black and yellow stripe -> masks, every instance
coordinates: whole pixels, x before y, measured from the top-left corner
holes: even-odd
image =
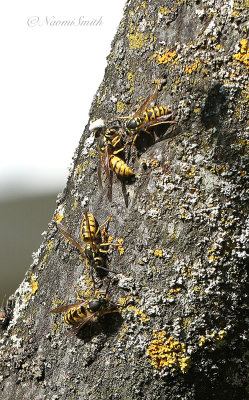
[[[167,115],[171,113],[170,109],[164,106],[155,106],[147,109],[143,112],[141,117],[136,117],[131,119],[127,124],[127,128],[131,130],[139,130],[141,125],[153,121],[162,116]]]
[[[135,174],[134,173],[130,167],[120,158],[114,155],[111,155],[109,159],[109,164],[111,169],[116,173],[118,177],[123,178],[129,178],[134,177]]]
[[[149,122],[161,116],[163,116],[168,114],[171,112],[170,109],[164,106],[156,106],[149,108],[143,112],[143,120],[147,122]]]
[[[108,147],[108,153],[112,153],[123,148],[123,144],[121,136],[113,129],[106,129],[105,133],[102,136],[99,140],[99,148],[102,154],[105,154],[105,149],[107,145]]]
[[[87,316],[85,308],[83,306],[79,306],[69,310],[65,313],[64,318],[65,323],[68,325],[77,325]]]
[[[87,223],[85,215],[83,219],[82,218],[81,229],[81,234],[82,240],[86,242],[90,242],[92,240],[96,240],[98,241],[102,239],[99,237],[100,233],[98,229],[99,227],[99,225],[95,217],[91,213],[87,213],[88,223]],[[89,228],[90,226],[90,231],[89,233]],[[89,227],[88,228],[88,224],[89,222]]]

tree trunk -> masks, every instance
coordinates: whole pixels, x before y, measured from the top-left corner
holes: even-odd
[[[98,156],[93,135],[87,126],[78,146],[65,190],[59,197],[55,215],[75,238],[80,239],[80,225],[84,210],[93,213],[100,224],[111,215],[107,233],[115,239],[123,238],[124,255],[115,250],[108,255],[107,267],[119,273],[93,272],[77,249],[61,235],[53,218],[49,224],[47,233],[23,282],[8,302],[2,323],[1,360],[1,399],[79,399],[83,400],[134,399],[248,399],[248,311],[246,266],[248,262],[248,132],[248,82],[249,54],[247,37],[248,21],[248,0],[227,2],[210,0],[200,1],[143,1],[129,0],[125,8],[124,15],[112,44],[104,79],[94,99],[90,112],[90,119],[114,120],[119,116],[132,116],[137,108],[155,89],[154,81],[162,82],[156,104],[170,106],[176,116],[177,124],[159,124],[148,129],[156,139],[154,144],[149,133],[140,132],[134,145],[125,147],[126,162],[136,173],[135,183],[123,185],[113,174],[112,201],[107,198],[107,179],[101,192],[98,187]],[[81,294],[90,297],[91,275],[95,278],[95,290],[105,290],[110,279],[108,295],[119,311],[95,319],[93,323],[88,322],[77,334],[69,338],[66,334],[70,329],[63,321],[63,313],[51,314],[50,310],[60,305],[77,302],[73,287],[74,283]],[[124,118],[119,123],[124,126]]]

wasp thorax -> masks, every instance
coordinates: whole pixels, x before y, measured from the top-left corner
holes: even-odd
[[[106,304],[106,299],[102,297],[101,297],[97,300],[98,299],[94,300],[93,300],[89,302],[89,309],[93,312],[98,312],[101,307],[102,306]]]
[[[127,128],[132,130],[136,129],[138,125],[137,120],[138,119],[133,119],[135,118],[131,119],[132,120],[128,121],[127,126]]]

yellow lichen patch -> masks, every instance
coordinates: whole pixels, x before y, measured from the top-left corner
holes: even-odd
[[[191,177],[195,176],[196,170],[194,167],[189,168],[191,169],[187,169],[189,170],[185,172],[185,177],[188,178],[193,178]]]
[[[150,320],[149,317],[148,318],[144,312],[143,312],[138,308],[134,306],[128,306],[126,309],[131,311],[135,313],[140,319],[143,323],[145,323],[149,321]]]
[[[38,289],[38,281],[32,280],[30,286],[31,284],[32,292],[31,290],[31,295],[33,295]]]
[[[157,257],[161,258],[163,255],[162,250],[161,249],[158,249],[154,250],[154,255]]]
[[[131,86],[130,90],[129,91],[131,94],[134,90],[134,75],[130,72],[129,72],[127,77],[129,82]]]
[[[210,254],[208,258],[209,262],[212,263],[217,263],[218,261],[218,256],[214,254],[216,249],[216,248],[215,244],[212,244],[212,246],[210,250],[208,250],[208,254]]]
[[[62,217],[64,216],[58,213],[57,212],[54,218],[56,222],[61,222],[64,217]]]
[[[160,54],[154,54],[154,56],[157,56],[157,63],[160,64],[165,64],[174,60],[175,61],[177,60],[176,55],[176,54],[175,50],[171,50],[167,49],[166,50],[162,55]]]
[[[89,152],[89,156],[92,157],[96,157],[97,153],[95,149],[91,149]]]
[[[119,303],[121,307],[125,307],[127,303],[130,299],[130,296],[123,298],[119,298]]]
[[[154,338],[151,342],[147,350],[147,355],[149,355],[151,359],[150,362],[156,369],[161,370],[167,367],[171,368],[174,370],[180,369],[184,374],[190,366],[190,357],[186,353],[186,349],[184,344],[174,340],[172,336],[166,338],[166,331],[157,332],[153,329],[153,334]]]
[[[209,349],[211,344],[212,345],[211,348],[214,345],[219,347],[223,342],[224,337],[228,334],[227,333],[225,330],[221,330],[217,333],[211,332],[213,333],[211,333],[201,337],[198,344],[199,344],[200,347],[204,345],[208,345]]]
[[[142,48],[145,44],[148,38],[148,36],[141,33],[140,32],[138,27],[136,34],[130,34],[129,39],[129,47],[132,49],[138,49]]]
[[[160,6],[158,12],[163,15],[166,15],[170,13],[171,12],[169,8]]]
[[[151,159],[139,158],[138,161],[140,164],[145,165],[152,168],[156,168],[160,166],[160,162],[155,158]]]
[[[129,328],[128,326],[127,326],[123,328],[120,334],[120,340],[122,340],[123,342],[124,338],[124,337]]]
[[[226,172],[227,170],[226,166],[224,165],[222,165],[219,167],[216,166],[211,168],[210,171],[212,173],[217,175],[221,175],[221,174]]]
[[[192,266],[190,265],[188,266],[183,268],[182,274],[191,278],[192,278],[194,277],[192,271]]]
[[[177,287],[179,288],[171,288],[170,291],[171,294],[176,294],[180,292],[181,288]]]
[[[244,64],[249,68],[249,52],[248,43],[248,39],[242,39],[240,42],[240,44],[241,48],[239,52],[233,55],[234,59]]]
[[[31,277],[30,287],[30,291],[29,292],[25,294],[24,299],[27,300],[33,295],[35,294],[35,293],[38,289],[38,281],[36,281],[36,275],[34,274],[32,274]]]
[[[118,113],[123,113],[125,109],[125,104],[123,102],[119,101],[118,100],[116,107],[117,114]]]
[[[120,255],[124,254],[123,242],[123,238],[120,238],[117,240],[118,244],[118,250]]]
[[[158,160],[156,159],[150,162],[150,167],[155,168],[159,167],[159,165],[160,165]]]
[[[72,208],[73,211],[77,208],[78,202],[79,201],[75,200]]]
[[[52,250],[54,243],[54,241],[52,240],[48,243],[47,247],[49,255],[50,254]],[[48,254],[47,255],[48,257]]]
[[[58,307],[58,306],[63,304],[65,302],[62,300],[52,300],[52,308],[54,308]]]
[[[50,254],[53,248],[54,244],[54,240],[51,240],[47,245],[47,251],[44,256],[41,262],[38,266],[37,269],[38,269],[43,265],[45,264],[46,260]]]
[[[204,336],[200,338],[202,339],[199,340],[199,346],[203,346],[203,345],[207,340],[208,339]]]
[[[189,326],[191,321],[189,317],[186,317],[183,321],[183,329],[187,329]]]
[[[197,70],[197,69],[200,65],[200,61],[198,58],[195,62],[189,65],[186,65],[185,68],[185,73],[190,74],[191,74],[195,71]]]
[[[83,171],[83,164],[80,164],[76,167],[75,171],[75,175],[81,175]]]

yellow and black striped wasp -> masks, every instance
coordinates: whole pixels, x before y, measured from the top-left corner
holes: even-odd
[[[132,117],[119,117],[122,119],[129,119],[127,123],[124,124],[124,128],[128,135],[132,137],[132,147],[137,139],[138,135],[139,135],[143,132],[145,132],[152,137],[153,143],[155,140],[154,135],[147,129],[157,125],[166,123],[171,124],[176,123],[176,121],[172,120],[173,113],[171,109],[165,106],[158,106],[148,107],[151,103],[155,101],[158,94],[159,84],[158,82],[152,95],[149,96]]]
[[[64,322],[68,325],[72,326],[72,328],[67,335],[69,337],[76,335],[82,327],[90,321],[94,320],[98,320],[102,316],[110,313],[119,312],[119,307],[111,302],[107,294],[109,286],[109,284],[105,292],[101,292],[96,290],[92,296],[87,296],[87,298],[81,298],[77,291],[77,298],[79,302],[72,304],[66,305],[62,305],[50,311],[52,313],[58,313],[65,312],[64,318]]]
[[[124,162],[122,153],[124,149],[121,135],[118,133],[117,128],[106,128],[103,120],[99,119],[93,123],[90,127],[90,131],[94,131],[94,134],[97,141],[97,147],[99,155],[98,174],[98,180],[100,189],[102,192],[103,188],[101,174],[101,168],[103,164],[106,177],[108,179],[109,187],[108,197],[111,201],[112,171],[114,171],[119,179],[124,182],[130,181],[134,179],[135,175],[132,169]]]
[[[106,221],[99,226],[97,221],[93,214],[85,212],[82,221],[80,230],[83,243],[82,245],[77,241],[59,221],[56,221],[58,228],[63,235],[86,257],[87,263],[92,267],[98,270],[104,270],[110,272],[117,273],[114,271],[106,268],[106,260],[108,252],[111,250],[110,246],[113,245],[118,246],[120,245],[108,242],[108,238],[107,231],[105,227],[108,222],[113,218],[109,216]],[[101,228],[105,228],[101,231]]]

